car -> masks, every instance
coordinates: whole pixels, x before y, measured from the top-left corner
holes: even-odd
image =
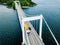
[[[30,32],[31,28],[29,27],[27,23],[24,23],[24,28],[29,36]]]

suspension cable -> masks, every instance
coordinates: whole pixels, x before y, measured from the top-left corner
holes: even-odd
[[[50,32],[57,45],[59,45],[59,44],[56,38],[51,30],[44,17],[43,18],[43,19]]]

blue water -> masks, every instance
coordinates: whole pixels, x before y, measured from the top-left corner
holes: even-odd
[[[0,5],[0,45],[21,45],[22,38],[21,40],[22,36],[21,35],[21,30],[19,24],[17,13],[15,10],[7,8],[6,6],[2,5]]]
[[[22,36],[20,35],[22,35],[21,30],[19,23],[19,22],[16,10],[10,9],[3,5],[0,5],[0,45],[21,45],[22,40]],[[52,31],[56,37],[59,43],[60,43],[60,1],[58,0],[47,0],[49,1],[45,0],[41,0],[37,1],[34,1],[38,4],[36,6],[28,8],[29,9],[23,9],[24,11],[27,15],[25,15],[30,17],[31,16],[36,16],[42,14],[43,14],[44,17],[52,30]],[[44,41],[46,45],[56,45],[49,31],[44,22],[43,20],[43,30],[42,34],[44,35],[42,35],[43,41]],[[39,32],[39,30],[36,31]],[[38,26],[38,23],[37,24]]]

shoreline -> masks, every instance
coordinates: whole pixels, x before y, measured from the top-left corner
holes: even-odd
[[[21,7],[26,9],[32,6],[35,6],[37,4],[31,1],[29,2],[30,1],[22,3],[24,2],[22,1],[20,1],[21,5]],[[15,5],[13,1],[9,2],[11,1],[7,2],[3,2],[5,3],[0,2],[0,5],[5,5],[9,8],[11,8],[15,9]]]

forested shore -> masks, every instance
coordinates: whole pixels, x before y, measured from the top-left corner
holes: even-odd
[[[15,9],[15,5],[14,2],[15,0],[4,0],[0,0],[0,4],[3,4],[8,6],[6,7],[13,8]],[[20,1],[22,7],[25,6],[30,6],[37,5],[35,3],[30,0],[19,0]],[[17,0],[15,1],[19,1]]]

